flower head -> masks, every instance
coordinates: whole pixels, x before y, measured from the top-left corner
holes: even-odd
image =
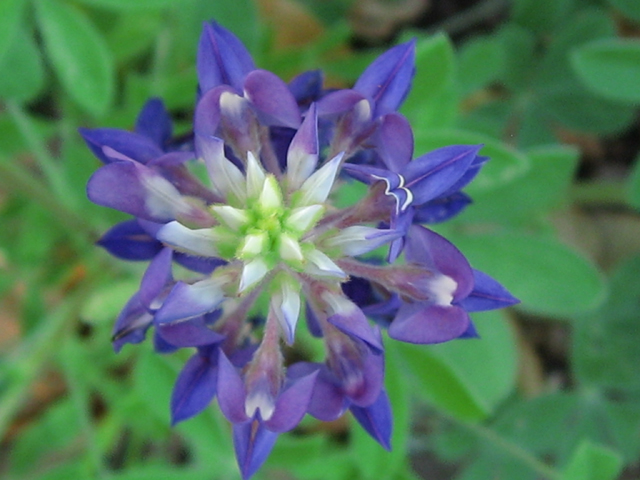
[[[215,23],[205,23],[198,54],[199,88],[192,135],[182,141],[172,140],[170,120],[159,99],[145,105],[133,133],[107,129],[81,130],[87,144],[104,165],[90,178],[86,192],[93,202],[134,216],[108,231],[98,243],[120,259],[150,261],[139,288],[119,315],[113,332],[116,351],[126,343],[139,343],[153,329],[155,350],[164,353],[185,347],[195,350],[178,377],[170,403],[173,424],[199,414],[215,397],[224,415],[233,424],[235,451],[243,478],[249,478],[266,459],[279,434],[294,429],[306,413],[322,420],[334,420],[349,410],[366,431],[386,448],[391,448],[392,413],[384,385],[384,352],[382,326],[393,339],[417,343],[437,343],[475,334],[468,312],[506,306],[517,302],[500,284],[470,265],[453,244],[420,225],[444,220],[460,211],[469,200],[460,190],[475,176],[487,158],[478,155],[481,146],[450,146],[413,159],[413,134],[407,121],[396,111],[409,90],[414,69],[415,42],[398,45],[373,62],[351,90],[323,91],[319,71],[302,74],[288,85],[271,72],[256,69],[250,55],[235,36]],[[308,329],[325,345],[326,356],[291,362],[286,350],[295,345],[304,305]],[[332,204],[336,189],[348,188],[341,171],[371,186],[368,195],[354,206],[340,209]],[[391,245],[387,260],[361,257],[384,245]],[[207,170],[203,181],[189,167],[199,163]],[[174,275],[175,263],[187,267],[191,274]]]

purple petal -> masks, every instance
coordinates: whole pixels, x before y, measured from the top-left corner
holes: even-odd
[[[153,317],[147,310],[140,301],[138,292],[136,292],[127,303],[119,315],[114,326],[112,333],[112,341],[114,350],[118,353],[125,343],[137,344],[143,341],[147,330],[152,323]]]
[[[393,423],[391,406],[386,392],[383,389],[374,403],[367,407],[359,407],[355,405],[351,406],[350,409],[355,418],[366,431],[387,450],[391,451],[391,438]]]
[[[251,56],[242,43],[236,36],[215,22],[204,23],[203,33],[200,38],[197,59],[197,67],[200,91],[204,93],[220,85],[229,85],[241,92],[244,77],[251,71],[255,69]]]
[[[144,274],[140,285],[139,296],[140,301],[147,309],[151,309],[154,301],[172,280],[172,250],[169,248],[163,248],[159,254],[152,261],[147,268]]]
[[[291,385],[280,394],[277,399],[274,412],[270,419],[264,423],[269,430],[280,433],[288,431],[296,427],[307,411],[318,372],[317,370],[308,375],[293,381]]]
[[[383,348],[380,338],[375,333],[361,309],[345,297],[337,305],[339,309],[333,307],[333,314],[328,318],[328,322],[332,324],[345,333],[356,338],[359,338],[376,351],[381,352]]]
[[[481,146],[463,146],[455,145],[437,149],[418,158],[407,164],[402,173],[406,181],[405,187],[411,190],[414,198],[413,203],[417,206],[435,198],[445,192],[463,176],[475,158],[477,153]]]
[[[335,420],[341,416],[349,405],[349,402],[339,385],[339,380],[328,369],[326,365],[306,362],[300,362],[290,366],[287,370],[287,375],[293,378],[300,378],[315,371],[319,372],[314,385],[310,401],[307,410],[309,414],[322,421],[331,421]]]
[[[387,184],[387,189],[386,193],[390,194],[401,185],[402,181],[400,175],[391,171],[385,169],[349,163],[345,163],[342,168],[348,175],[360,181],[369,185],[382,180]]]
[[[463,211],[472,201],[469,196],[462,192],[458,192],[447,196],[437,198],[415,208],[415,213],[414,222],[421,224],[437,224],[449,220]]]
[[[299,106],[305,107],[319,99],[322,93],[323,75],[322,70],[314,70],[301,73],[291,80],[288,85],[289,89],[296,100]]]
[[[458,304],[468,312],[483,311],[502,308],[516,304],[520,302],[517,298],[513,297],[505,288],[490,276],[478,270],[473,269],[474,279],[474,289],[469,295]]]
[[[172,122],[163,102],[160,98],[151,98],[144,105],[136,120],[135,131],[139,134],[151,139],[154,143],[162,149],[170,140],[172,133]]]
[[[219,367],[218,380],[218,401],[220,409],[226,418],[231,422],[235,424],[245,422],[250,419],[246,416],[245,403],[247,395],[245,386],[243,380],[232,363],[231,363],[222,350],[220,350],[218,363]]]
[[[360,93],[354,90],[342,89],[325,95],[318,103],[318,116],[325,116],[334,115],[350,111],[359,102],[366,98]]]
[[[265,70],[255,70],[246,76],[244,84],[244,91],[245,95],[253,104],[262,120],[270,126],[281,126],[293,128],[297,128],[300,124],[301,120],[299,110],[295,99],[284,82],[274,74]]]
[[[381,158],[388,169],[394,172],[398,173],[411,161],[413,153],[414,143],[413,133],[410,125],[406,118],[399,114],[395,113],[385,115],[377,132],[377,136],[375,141],[378,152]]]
[[[484,165],[489,159],[489,157],[481,156],[477,155],[467,170],[461,178],[457,181],[446,191],[440,195],[445,196],[452,195],[462,189],[474,179]]]
[[[143,135],[122,130],[106,128],[92,129],[87,129],[81,128],[79,131],[87,145],[100,160],[107,164],[122,159],[118,154],[144,164],[153,159],[160,156],[164,153],[160,147],[150,138]]]
[[[167,342],[178,347],[199,347],[219,343],[223,341],[226,337],[214,331],[206,325],[203,317],[196,317],[195,319],[174,323],[158,324],[156,328],[158,332]]]
[[[153,348],[155,353],[164,354],[170,354],[175,352],[180,348],[176,346],[169,343],[159,334],[157,328],[153,334]]]
[[[310,332],[314,337],[319,338],[323,337],[323,333],[317,316],[310,305],[306,302],[306,310],[305,308],[306,316],[307,326]]]
[[[162,248],[162,244],[158,241],[146,233],[140,226],[138,222],[134,219],[119,223],[106,232],[96,243],[107,250],[110,254],[122,259],[129,260],[151,260]]]
[[[192,417],[196,415],[206,408],[216,395],[218,373],[216,364],[211,357],[201,355],[196,352],[187,362],[180,373],[175,384],[172,394],[171,401],[171,409],[172,425]]]
[[[480,338],[480,336],[476,329],[475,325],[474,325],[473,321],[470,321],[468,326],[466,330],[458,337],[456,338],[461,339],[467,339]]]
[[[317,116],[315,103],[309,109],[302,124],[291,141],[287,154],[287,177],[290,183],[291,190],[298,189],[302,184],[314,171],[317,165],[319,151],[317,125]]]
[[[410,89],[411,83],[415,70],[415,39],[406,43],[395,46],[380,56],[369,65],[355,84],[354,89],[371,99],[375,103],[374,118],[397,110],[406,97]]]
[[[224,298],[220,285],[220,279],[207,278],[193,284],[189,284],[182,282],[178,282],[173,288],[156,314],[154,319],[158,323],[165,323],[189,319],[212,311],[217,308]]]
[[[204,94],[197,103],[194,115],[194,132],[196,136],[201,136],[208,137],[216,135],[219,127],[221,118],[220,97],[224,92],[233,92],[233,90],[227,87],[218,87]],[[203,153],[198,152],[199,156]]]
[[[410,343],[421,344],[432,344],[445,342],[457,338],[466,331],[470,322],[469,316],[465,310],[456,306],[442,306],[430,304],[426,302],[411,304],[405,304],[399,309],[398,313],[389,328],[389,336],[394,339]]]
[[[409,229],[414,221],[415,211],[414,207],[410,206],[404,211],[393,215],[392,214],[390,227],[404,234],[399,238],[395,239],[390,246],[387,261],[390,263],[394,262],[403,251],[406,241],[406,234],[408,233]]]
[[[407,261],[414,262],[425,266],[430,270],[440,273],[452,280],[456,285],[453,294],[453,301],[459,301],[468,296],[473,288],[473,272],[468,262],[461,252],[451,243],[443,237],[421,226],[413,225],[406,238],[405,254]],[[434,281],[439,280],[434,277]]]
[[[233,425],[233,433],[235,452],[243,480],[248,480],[262,465],[265,462],[273,447],[279,434],[269,430],[261,423],[256,421]]]
[[[162,223],[175,219],[177,213],[190,214],[191,207],[183,199],[175,187],[160,175],[144,165],[129,161],[122,161],[109,164],[96,171],[89,180],[87,187],[87,194],[90,200],[97,204],[125,212],[144,219]]]
[[[384,383],[384,356],[382,353],[378,354],[367,352],[362,368],[362,383],[354,390],[345,392],[350,400],[356,405],[364,407],[372,404],[379,395]],[[377,335],[382,343],[380,331],[377,329]]]
[[[217,258],[205,258],[189,255],[179,252],[174,252],[174,258],[175,262],[190,270],[204,274],[211,274],[217,267],[227,264],[224,260]]]

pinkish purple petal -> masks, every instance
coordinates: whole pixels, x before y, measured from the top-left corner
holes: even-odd
[[[235,424],[246,422],[249,420],[245,410],[245,403],[247,395],[245,386],[242,378],[236,369],[236,367],[231,363],[222,350],[220,350],[218,363],[219,367],[218,382],[218,401],[221,411],[229,421]]]
[[[219,343],[223,341],[226,337],[214,331],[205,324],[203,317],[197,317],[193,319],[174,323],[163,323],[156,326],[158,333],[169,343],[178,347],[199,347]]]
[[[284,82],[274,74],[265,70],[253,70],[246,78],[244,84],[244,90],[245,96],[249,99],[256,109],[260,117],[270,126],[280,126],[294,128],[299,128],[301,120],[299,110],[295,99]]]
[[[307,411],[318,372],[317,370],[307,375],[293,381],[291,385],[280,393],[276,401],[275,409],[273,414],[269,420],[263,423],[269,430],[280,433],[288,431],[296,427]]]
[[[401,306],[395,318],[389,328],[389,334],[391,338],[409,343],[420,344],[432,344],[445,342],[457,338],[467,330],[470,322],[467,312],[462,308],[455,306],[444,306],[434,305],[427,302],[421,302],[413,304],[405,304]]]
[[[349,111],[354,108],[356,104],[365,98],[362,94],[354,90],[342,89],[328,94],[318,101],[318,116],[327,116],[339,114]]]
[[[468,296],[472,291],[474,282],[472,269],[465,257],[452,243],[436,233],[421,226],[413,225],[406,238],[405,254],[408,261],[423,265],[429,270],[440,273],[455,283],[452,293],[452,302],[457,302]]]
[[[318,162],[319,148],[318,143],[317,120],[317,116],[315,104],[312,104],[307,113],[301,126],[297,131],[290,144],[287,155],[287,177],[290,183],[290,190],[298,189],[310,175],[314,172]]]
[[[155,257],[146,269],[141,282],[139,292],[139,298],[142,304],[148,309],[154,308],[153,302],[172,281],[172,263],[173,251],[169,248],[163,248]]]
[[[219,279],[206,278],[195,283],[189,284],[179,281],[173,288],[155,315],[155,321],[159,323],[164,323],[185,320],[213,311],[218,307],[224,298]]]

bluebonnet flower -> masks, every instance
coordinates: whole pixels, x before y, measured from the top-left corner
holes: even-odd
[[[384,383],[383,327],[393,339],[417,343],[435,343],[476,335],[467,312],[504,307],[518,302],[497,281],[474,269],[451,243],[422,225],[451,218],[469,202],[461,189],[475,176],[487,158],[478,155],[481,146],[450,146],[413,159],[413,136],[408,122],[396,111],[409,91],[414,68],[415,42],[398,45],[375,60],[350,90],[323,91],[320,72],[306,72],[287,84],[272,73],[256,68],[247,50],[235,36],[214,22],[205,24],[199,46],[197,99],[192,137],[185,142],[172,139],[169,116],[158,99],[144,106],[133,133],[109,129],[81,130],[88,146],[104,164],[90,179],[86,191],[93,202],[134,216],[110,230],[99,243],[116,257],[150,262],[138,289],[121,312],[114,330],[114,347],[141,342],[153,327],[155,349],[163,354],[184,347],[195,351],[178,376],[170,402],[173,424],[197,415],[215,399],[232,425],[236,455],[243,478],[249,478],[264,463],[279,434],[295,428],[306,413],[328,422],[350,411],[366,431],[385,448],[391,449],[392,415]],[[285,354],[294,344],[303,307],[309,331],[325,344],[326,357],[290,362]],[[341,171],[370,185],[368,195],[351,208],[338,209],[331,204],[334,190],[349,185],[341,175]],[[360,257],[383,245],[390,245],[390,256],[375,263]],[[203,183],[188,167],[203,163],[209,180]],[[193,274],[174,277],[175,263],[187,267]]]

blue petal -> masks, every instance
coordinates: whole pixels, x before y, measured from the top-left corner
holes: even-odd
[[[172,133],[172,122],[163,102],[160,98],[151,98],[146,102],[137,118],[135,128],[136,133],[145,136],[150,139],[163,150],[170,140]]]
[[[410,304],[405,304],[399,309],[398,313],[389,328],[389,336],[394,339],[415,344],[432,344],[445,342],[459,337],[467,331],[470,320],[468,314],[463,308],[455,306],[443,306],[433,305],[425,302]]]
[[[255,70],[246,77],[244,85],[244,94],[249,99],[256,109],[258,114],[262,121],[270,126],[281,126],[285,127],[296,128],[300,125],[301,119],[299,110],[295,99],[284,82],[274,74],[265,70]]]
[[[161,156],[165,152],[150,138],[140,134],[116,129],[106,128],[90,129],[80,128],[79,132],[92,152],[103,162],[108,164],[114,161],[123,160],[118,154],[144,164],[155,158]]]
[[[503,286],[494,279],[483,272],[474,269],[474,286],[473,290],[468,297],[459,302],[460,306],[469,312],[492,310],[507,307],[521,302],[509,293]]]
[[[135,219],[119,223],[106,232],[96,243],[107,250],[111,255],[126,260],[151,260],[162,248],[162,244],[158,241],[146,233]]]
[[[319,99],[322,93],[323,75],[322,70],[314,70],[301,73],[291,80],[288,85],[289,89],[296,100],[299,106],[305,107]]]
[[[206,408],[216,395],[218,371],[215,356],[206,356],[196,353],[187,361],[178,377],[173,390],[171,400],[171,420],[173,425],[196,415]]]
[[[385,115],[375,137],[375,142],[378,153],[388,169],[394,172],[398,173],[411,161],[413,153],[414,143],[413,133],[410,125],[406,118],[399,114],[395,113]]]
[[[229,31],[215,22],[204,23],[203,33],[200,38],[197,59],[197,68],[200,92],[204,93],[220,85],[229,85],[238,91],[242,91],[243,80],[248,73],[256,68],[251,56],[239,39]]]
[[[260,468],[267,458],[274,446],[279,434],[269,430],[261,423],[256,420],[234,425],[233,430],[234,445],[236,456],[243,480],[247,480]]]
[[[271,418],[263,424],[272,431],[282,433],[290,430],[296,427],[307,411],[318,372],[317,370],[309,374],[296,380],[292,381],[290,386],[280,393],[276,401],[275,409]]]
[[[118,353],[125,343],[137,344],[143,341],[147,330],[152,323],[153,317],[147,310],[140,301],[138,292],[136,292],[127,303],[119,315],[114,326],[112,333],[112,341],[114,350]]]
[[[471,198],[466,194],[462,192],[458,192],[447,196],[442,196],[426,203],[415,208],[415,214],[413,222],[420,224],[437,224],[449,220],[463,211],[466,207],[472,203]]]
[[[353,405],[350,409],[355,418],[366,431],[387,450],[391,450],[391,438],[393,423],[391,406],[386,392],[383,389],[374,403],[367,407],[360,407]]]
[[[156,256],[147,268],[144,274],[140,285],[139,294],[140,301],[146,308],[151,309],[154,301],[162,292],[172,280],[172,250],[169,248],[164,248]]]
[[[415,40],[410,41],[396,46],[384,53],[371,63],[356,82],[354,89],[363,94],[375,103],[374,118],[397,110],[408,94],[415,70]]]

